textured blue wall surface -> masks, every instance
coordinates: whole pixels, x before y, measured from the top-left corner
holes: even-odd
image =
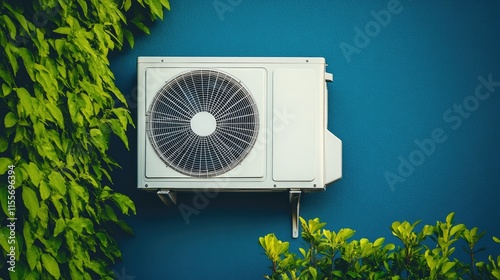
[[[500,1],[430,1],[416,0],[386,1],[336,0],[290,1],[239,0],[187,1],[171,0],[172,11],[166,13],[165,20],[151,27],[152,34],[137,36],[135,48],[124,51],[114,57],[111,65],[120,88],[126,94],[135,117],[136,60],[138,56],[312,56],[325,57],[329,65],[327,70],[335,75],[335,81],[329,85],[329,129],[343,140],[343,179],[327,188],[326,192],[302,195],[301,215],[306,218],[320,217],[332,231],[344,227],[357,229],[356,238],[386,236],[392,242],[388,228],[394,220],[423,220],[424,224],[442,220],[451,211],[456,211],[456,221],[488,231],[483,244],[493,249],[479,257],[500,251],[490,240],[492,235],[500,236],[500,5]],[[224,193],[208,200],[208,205],[186,221],[177,207],[166,208],[155,195],[136,190],[136,131],[130,129],[131,153],[117,147],[112,151],[124,168],[115,172],[115,188],[131,196],[137,204],[137,215],[128,219],[135,231],[135,236],[119,238],[124,260],[115,267],[120,276],[133,276],[137,279],[261,279],[270,265],[257,242],[259,236],[274,232],[280,239],[291,240],[290,215],[287,193]],[[194,194],[179,194],[179,202],[193,206]],[[303,245],[301,239],[292,241],[293,248]]]

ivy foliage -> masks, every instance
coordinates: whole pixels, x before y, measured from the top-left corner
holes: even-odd
[[[113,235],[119,229],[132,233],[131,229],[119,216],[137,212],[131,199],[107,186],[112,182],[111,171],[120,165],[108,155],[111,135],[117,135],[128,149],[127,128],[133,124],[124,96],[115,85],[114,76],[109,67],[108,53],[114,50],[121,50],[127,42],[132,48],[134,44],[133,32],[138,29],[149,34],[148,22],[163,18],[164,8],[170,9],[168,0],[36,0],[30,1],[0,0],[0,131],[0,176],[0,212],[0,220],[4,223],[10,217],[13,227],[0,226],[0,278],[15,279],[114,279],[110,266],[122,256]]]
[[[300,254],[294,254],[289,251],[289,242],[280,241],[273,233],[259,238],[259,243],[272,263],[272,275],[265,275],[265,279],[280,279],[284,280],[295,279],[307,280],[328,279],[436,279],[500,279],[500,256],[494,257],[490,255],[487,261],[477,261],[476,254],[486,248],[477,248],[478,241],[484,236],[485,232],[479,232],[477,227],[469,229],[463,224],[457,224],[453,223],[454,213],[450,213],[444,221],[439,221],[434,225],[426,225],[417,232],[416,227],[420,221],[412,223],[395,221],[390,228],[391,232],[402,244],[398,246],[392,243],[384,244],[386,238],[382,237],[372,242],[366,238],[351,240],[356,231],[345,227],[337,232],[324,229],[326,223],[321,222],[318,218],[306,221],[301,217],[302,233],[302,238],[309,247],[299,248]],[[468,256],[465,260],[460,260],[454,257],[455,247],[459,243]],[[500,244],[500,238],[493,237],[493,241]]]

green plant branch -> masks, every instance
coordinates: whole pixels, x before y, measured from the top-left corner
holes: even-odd
[[[399,248],[390,243],[384,245],[385,238],[379,238],[372,242],[365,238],[348,241],[354,234],[354,229],[342,229],[337,232],[323,229],[325,225],[318,218],[307,221],[301,218],[302,230],[302,237],[309,245],[308,251],[299,247],[302,257],[295,258],[294,254],[288,251],[288,242],[279,241],[273,233],[259,238],[260,244],[268,256],[273,262],[272,274],[264,276],[268,279],[293,279],[297,273],[297,279],[465,279],[469,277],[473,279],[500,279],[500,256],[495,260],[492,256],[488,256],[488,262],[476,262],[475,253],[479,250],[474,250],[475,246],[485,233],[478,233],[478,228],[467,229],[465,225],[453,223],[454,213],[449,213],[444,222],[438,221],[435,226],[426,225],[419,231],[415,230],[420,221],[412,223],[395,221],[390,228],[392,234],[399,239],[403,246]],[[469,246],[466,251],[469,255],[470,260],[463,262],[452,258],[455,248],[451,245],[460,240],[465,241]],[[427,237],[432,237],[435,246],[431,251],[424,242]],[[500,243],[500,239],[493,237],[494,242]],[[282,244],[286,244],[285,249]]]

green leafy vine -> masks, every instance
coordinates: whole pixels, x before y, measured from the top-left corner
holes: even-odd
[[[0,206],[0,218],[3,223],[0,230],[0,278],[19,279],[114,279],[110,266],[122,256],[113,235],[118,228],[132,234],[132,230],[119,216],[137,212],[131,199],[107,186],[112,183],[111,171],[120,165],[108,155],[111,135],[117,135],[128,149],[127,128],[133,124],[123,95],[114,83],[115,78],[109,67],[108,53],[114,50],[122,50],[125,42],[134,47],[134,29],[149,33],[148,22],[163,18],[164,8],[170,9],[168,0],[36,0],[28,2],[0,0],[0,83]]]

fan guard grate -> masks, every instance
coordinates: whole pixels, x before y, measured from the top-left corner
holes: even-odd
[[[179,172],[193,177],[207,177],[220,175],[232,169],[240,163],[250,151],[256,140],[259,128],[258,110],[253,98],[241,82],[223,72],[212,70],[194,70],[179,75],[167,82],[156,94],[149,108],[147,115],[147,133],[155,151],[166,164]]]

